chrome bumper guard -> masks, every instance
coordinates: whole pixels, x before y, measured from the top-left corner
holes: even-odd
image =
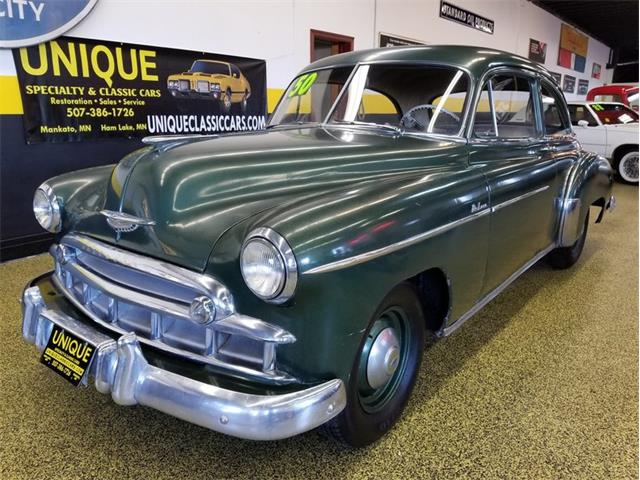
[[[341,412],[346,403],[345,388],[341,380],[335,379],[307,389],[280,395],[256,395],[225,389],[191,379],[149,364],[143,355],[136,334],[128,333],[121,336],[117,341],[93,328],[58,311],[47,308],[38,286],[25,289],[22,300],[23,308],[22,335],[27,342],[35,345],[41,351],[45,348],[54,324],[95,345],[96,351],[83,382],[85,386],[91,378],[97,390],[102,393],[110,393],[115,403],[122,405],[144,405],[181,419],[221,433],[252,440],[275,440],[290,437],[312,429],[326,422]]]

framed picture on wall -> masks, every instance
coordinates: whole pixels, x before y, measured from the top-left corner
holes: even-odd
[[[561,82],[562,76],[560,73],[554,72],[549,72],[558,86],[561,86]]]
[[[589,80],[585,79],[580,79],[578,82],[578,86],[577,93],[580,95],[586,95],[589,89]]]
[[[600,79],[601,75],[601,65],[597,63],[594,62],[592,68],[592,72],[591,77],[593,78]]]
[[[564,77],[562,87],[563,92],[568,93],[574,93],[575,89],[576,79],[576,77],[569,75],[564,74]]]
[[[530,38],[529,47],[528,58],[534,61],[544,64],[546,57],[547,44],[538,40]]]

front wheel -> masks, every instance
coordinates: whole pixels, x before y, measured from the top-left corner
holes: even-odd
[[[404,282],[392,290],[380,304],[369,325],[352,368],[347,388],[347,405],[339,415],[323,426],[324,433],[341,443],[356,447],[360,447],[373,443],[392,427],[400,416],[411,394],[421,362],[424,345],[424,318],[421,305],[414,286]]]
[[[630,151],[622,156],[618,164],[618,172],[621,178],[626,182],[632,184],[637,184],[639,179],[639,151]]]
[[[588,211],[583,226],[582,232],[573,245],[566,247],[560,247],[553,250],[547,255],[546,260],[552,268],[559,269],[567,269],[576,263],[581,255],[585,244],[588,229],[589,215]]]
[[[227,89],[222,96],[221,101],[222,110],[224,113],[228,113],[231,111],[232,103],[232,93],[230,89]]]

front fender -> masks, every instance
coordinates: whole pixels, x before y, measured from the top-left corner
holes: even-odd
[[[582,151],[577,160],[570,170],[566,180],[563,197],[558,200],[558,207],[560,211],[560,221],[558,239],[559,246],[572,246],[580,235],[582,226],[591,205],[601,202],[603,209],[611,196],[613,181],[613,170],[607,159],[594,153]]]

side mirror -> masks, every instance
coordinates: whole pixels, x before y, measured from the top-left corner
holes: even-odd
[[[589,122],[586,120],[579,120],[577,125],[583,128],[587,128],[589,126]]]

